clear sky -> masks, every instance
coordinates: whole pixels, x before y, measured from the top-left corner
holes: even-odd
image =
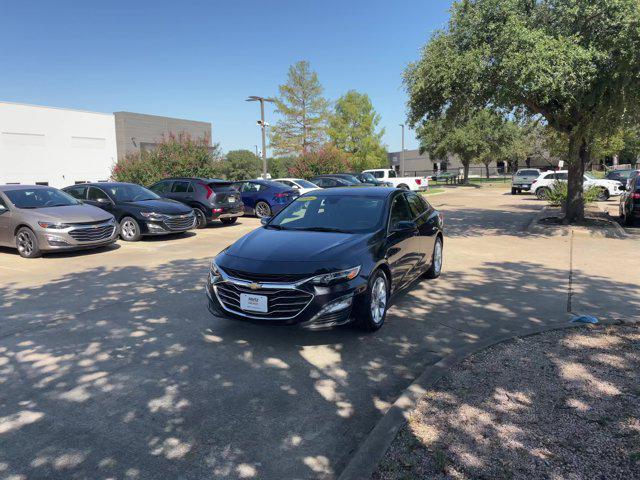
[[[212,122],[214,141],[220,143],[224,151],[241,148],[253,149],[260,139],[256,121],[259,117],[257,104],[244,102],[247,95],[276,96],[278,84],[284,83],[289,65],[305,58],[318,73],[328,99],[334,100],[351,88],[369,94],[386,130],[384,141],[392,152],[401,148],[400,126],[406,115],[406,95],[402,87],[401,74],[406,65],[415,59],[433,31],[446,23],[451,0],[364,1],[360,0],[184,1],[22,1],[0,0],[0,100],[105,112],[126,111],[163,115]],[[412,131],[407,132],[406,149],[418,146]],[[275,121],[271,107],[267,110],[267,122]]]

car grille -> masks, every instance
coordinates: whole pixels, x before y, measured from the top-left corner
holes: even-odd
[[[296,316],[309,304],[314,295],[299,290],[281,289],[265,289],[253,290],[247,287],[241,286],[228,282],[216,283],[216,293],[221,303],[228,309],[238,314],[256,318],[273,319],[290,319]],[[268,300],[268,313],[252,312],[240,310],[240,294],[243,293],[266,296]]]
[[[189,229],[194,226],[194,218],[195,218],[193,214],[186,214],[184,215],[169,216],[171,217],[164,221],[164,223],[169,230],[180,231]]]
[[[68,231],[70,236],[77,241],[82,242],[93,242],[108,239],[114,234],[115,225],[110,225],[99,226],[87,228],[79,228]]]
[[[311,277],[313,275],[305,274],[269,274],[267,273],[263,274],[244,272],[239,270],[231,269],[225,267],[223,271],[233,278],[255,282],[272,283],[288,283],[303,280]]]

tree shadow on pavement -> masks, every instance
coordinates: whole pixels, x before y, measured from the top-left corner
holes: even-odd
[[[425,368],[451,352],[495,335],[527,332],[540,326],[565,323],[566,272],[531,263],[488,263],[466,272],[450,272],[438,281],[418,283],[397,299],[382,330],[367,335],[351,327],[313,333],[293,328],[250,324],[216,318],[208,314],[203,287],[208,261],[179,260],[151,269],[136,267],[97,268],[67,275],[37,287],[4,286],[0,293],[0,475],[23,475],[29,478],[334,478],[388,407]],[[586,287],[610,292],[610,302],[624,301],[631,309],[640,307],[637,286],[589,276]]]

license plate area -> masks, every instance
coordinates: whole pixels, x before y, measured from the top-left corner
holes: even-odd
[[[264,313],[268,313],[268,298],[263,295],[258,295],[242,293],[240,295],[240,306],[242,310],[246,311]]]

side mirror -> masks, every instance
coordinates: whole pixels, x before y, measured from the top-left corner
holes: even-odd
[[[391,232],[402,232],[406,233],[417,230],[417,226],[415,222],[411,221],[399,221],[394,227]]]
[[[9,210],[3,205],[0,205],[0,215],[4,213]]]
[[[97,201],[98,203],[106,205],[112,203],[109,199],[103,198],[98,198]]]
[[[261,223],[263,226],[267,225],[270,221],[272,217],[264,217],[262,218],[261,219]]]

